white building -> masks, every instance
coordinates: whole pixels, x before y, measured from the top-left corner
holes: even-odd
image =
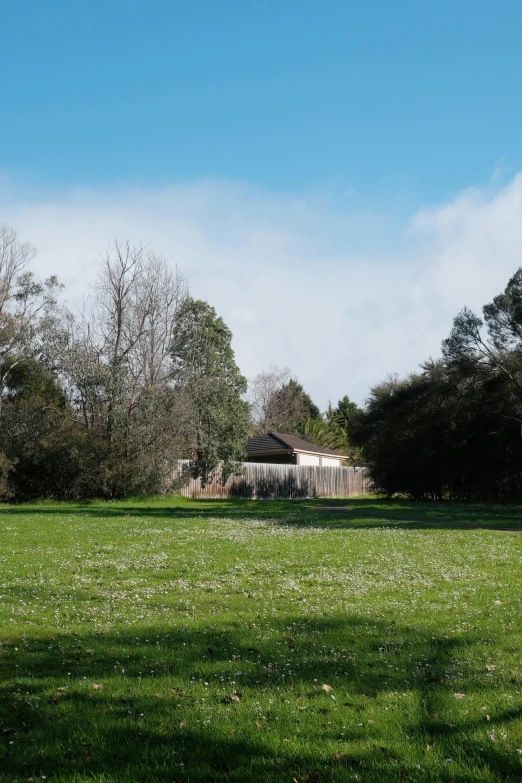
[[[245,446],[246,462],[303,465],[314,465],[340,467],[347,457],[333,450],[310,443],[296,436],[270,432],[266,434],[255,436],[247,441]]]

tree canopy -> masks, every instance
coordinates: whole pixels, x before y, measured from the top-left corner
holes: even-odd
[[[189,457],[194,463],[193,475],[206,483],[221,462],[223,480],[232,472],[240,470],[244,446],[250,432],[249,405],[243,398],[247,388],[247,380],[240,372],[236,363],[231,343],[232,335],[222,318],[218,317],[214,308],[200,300],[188,297],[178,311],[171,346],[173,389],[183,397],[185,432]]]
[[[251,387],[251,409],[254,428],[260,432],[274,431],[289,434],[298,434],[304,421],[311,419],[321,419],[321,414],[320,410],[298,380],[293,376],[288,368],[280,368],[272,364],[269,370],[258,374],[253,380]]]
[[[505,290],[483,308],[483,319],[465,307],[455,318],[450,335],[442,344],[442,359],[425,363],[419,372],[402,379],[391,378],[371,390],[366,409],[354,417],[352,429],[355,441],[361,448],[377,489],[388,494],[403,493],[417,499],[508,500],[522,497],[522,268],[509,281]]]
[[[176,475],[179,460],[188,460],[193,473],[206,481],[221,462],[224,476],[240,467],[243,447],[250,431],[249,404],[243,399],[247,384],[234,361],[230,330],[209,304],[191,298],[183,275],[162,257],[127,240],[112,242],[100,259],[98,276],[82,313],[73,313],[58,301],[59,284],[55,277],[43,282],[36,280],[28,267],[36,251],[19,240],[13,229],[0,228],[0,497],[22,499],[33,497],[116,497],[165,491]]]

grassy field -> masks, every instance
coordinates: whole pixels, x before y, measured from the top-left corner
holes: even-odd
[[[0,781],[213,783],[348,781],[386,783],[407,781],[484,782],[522,780],[522,535],[522,508],[415,504],[366,498],[346,501],[238,502],[161,498],[119,503],[67,504],[1,507],[0,512]]]

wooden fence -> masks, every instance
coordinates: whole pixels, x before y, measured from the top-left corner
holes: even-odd
[[[203,488],[200,479],[191,479],[177,490],[178,493],[191,498],[206,498],[210,499],[235,497],[248,498],[272,498],[287,499],[323,497],[327,498],[348,497],[367,493],[371,491],[370,481],[366,467],[354,467],[301,466],[258,463],[244,463],[244,474],[230,476],[224,485],[218,475]],[[179,470],[188,468],[186,462]]]

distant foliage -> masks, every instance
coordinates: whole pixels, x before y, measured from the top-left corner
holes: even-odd
[[[160,256],[127,240],[112,243],[100,260],[98,277],[82,314],[74,314],[58,303],[59,284],[55,277],[39,283],[28,269],[36,251],[19,240],[14,230],[0,226],[0,499],[22,500],[40,497],[72,498],[93,497],[112,498],[161,492],[167,487],[179,459],[191,459],[196,473],[207,478],[221,460],[224,474],[236,469],[250,430],[249,407],[243,398],[247,386],[234,361],[230,331],[209,305],[191,299],[185,279]]]
[[[490,501],[521,500],[522,493],[522,268],[509,281],[504,292],[483,308],[483,320],[466,307],[455,319],[451,334],[443,344],[443,359],[426,363],[419,372],[404,379],[391,378],[371,390],[365,411],[353,418],[354,439],[362,448],[376,488],[388,494],[402,493],[416,499],[452,499]]]
[[[189,462],[192,475],[207,483],[219,471],[222,478],[241,470],[244,444],[252,431],[272,431],[299,435],[310,442],[345,454],[352,465],[368,465],[375,489],[389,495],[400,493],[415,499],[446,499],[489,501],[522,500],[522,267],[511,277],[504,291],[483,308],[481,317],[465,307],[456,317],[439,360],[426,362],[418,372],[402,379],[391,377],[373,388],[362,410],[347,395],[323,414],[290,370],[274,366],[253,378],[247,398],[247,382],[236,363],[229,328],[208,303],[191,298],[184,276],[162,257],[127,240],[113,242],[100,259],[98,277],[80,314],[69,311],[60,301],[61,286],[54,276],[40,282],[29,269],[36,251],[8,227],[0,226],[0,499],[119,497],[162,492],[174,478],[179,459]]]

